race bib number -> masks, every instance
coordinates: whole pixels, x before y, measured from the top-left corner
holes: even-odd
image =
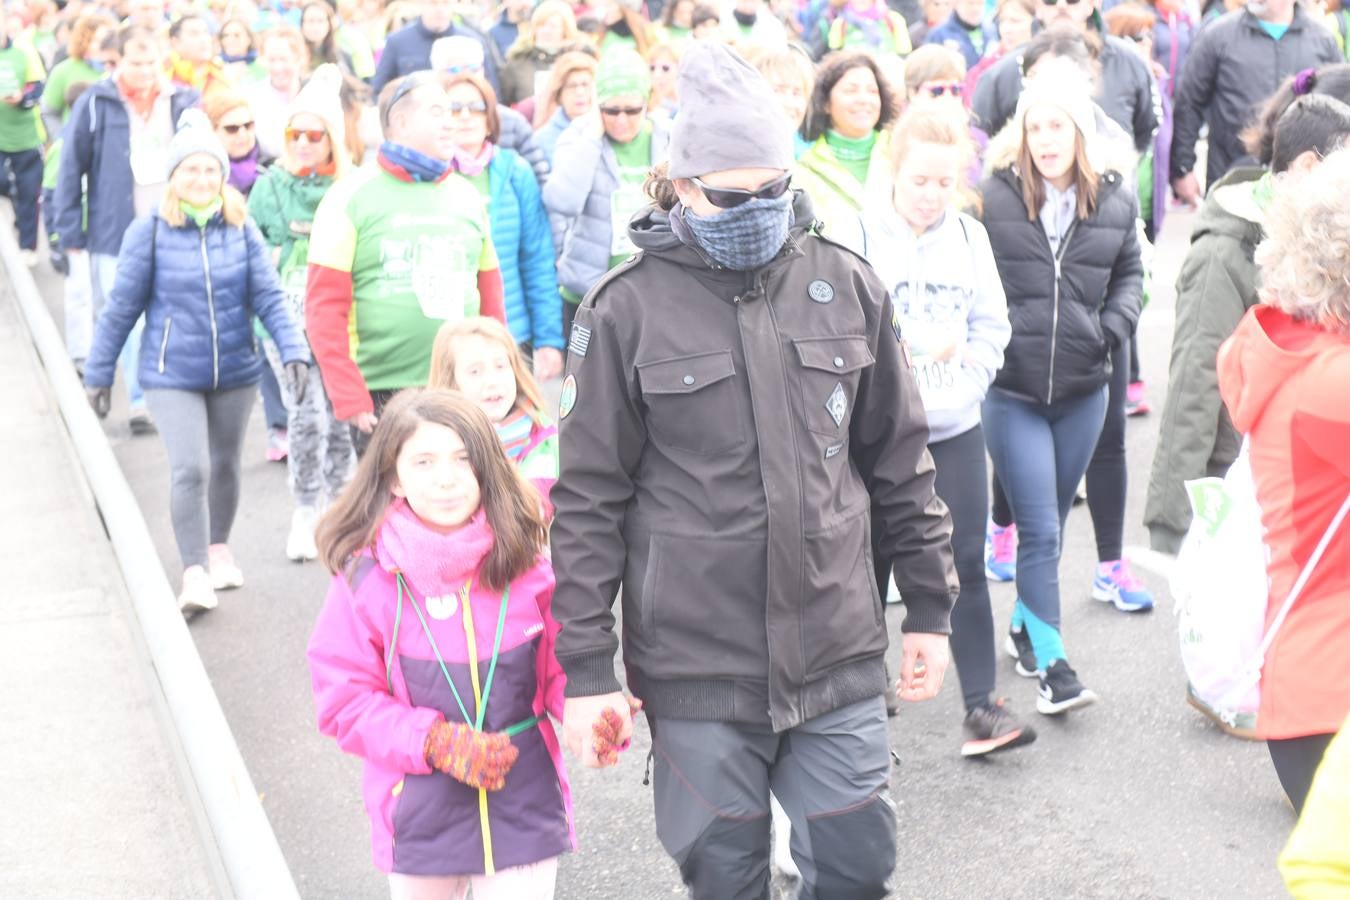
[[[916,356],[912,358],[911,368],[921,393],[925,409],[930,410],[954,408],[961,402],[956,390],[959,362],[947,359],[940,360],[930,356]]]

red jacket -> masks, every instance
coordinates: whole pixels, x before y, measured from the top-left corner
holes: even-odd
[[[1270,590],[1266,624],[1278,611],[1350,489],[1350,338],[1294,319],[1274,307],[1259,305],[1249,310],[1217,356],[1220,390],[1236,428],[1249,436],[1252,468],[1266,536]],[[1263,738],[1280,739],[1335,732],[1350,712],[1350,525],[1341,525],[1268,651],[1262,676],[1258,729]]]

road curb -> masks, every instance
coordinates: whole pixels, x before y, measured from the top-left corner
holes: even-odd
[[[30,337],[43,364],[67,430],[106,527],[166,704],[228,878],[228,887],[240,900],[298,900],[299,894],[177,602],[176,595],[160,563],[150,532],[135,498],[67,356],[64,344],[9,229],[0,228],[0,255]]]

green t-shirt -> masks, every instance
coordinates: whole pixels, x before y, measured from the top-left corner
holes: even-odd
[[[619,186],[611,196],[611,220],[612,230],[610,268],[631,256],[636,250],[627,236],[627,226],[633,215],[649,203],[642,188],[651,167],[652,126],[649,121],[644,123],[640,132],[633,140],[625,144],[609,141],[617,160],[619,173]]]
[[[874,131],[859,139],[849,138],[831,129],[826,132],[825,138],[837,161],[861,183],[866,183],[873,148],[878,134]]]
[[[26,109],[7,103],[0,103],[0,152],[18,152],[40,147],[44,140],[38,107]],[[32,48],[12,43],[0,51],[0,98],[22,93],[27,85],[43,80],[45,72],[40,59]]]
[[[490,201],[491,191],[489,173],[489,169],[485,167],[481,172],[476,175],[463,175],[479,192],[486,202]]]
[[[349,313],[350,354],[371,390],[393,390],[426,383],[434,337],[443,323],[480,314],[478,275],[498,268],[485,202],[464,176],[452,175],[435,184],[406,182],[377,167],[366,167],[337,180],[319,204],[309,245],[308,263],[350,275],[353,302]]]
[[[65,102],[65,95],[71,85],[81,82],[93,83],[101,79],[105,73],[97,71],[84,60],[68,58],[53,67],[43,90],[41,108],[65,121],[70,111]]]

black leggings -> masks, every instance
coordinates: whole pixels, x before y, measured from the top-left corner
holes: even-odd
[[[1125,448],[1125,405],[1130,373],[1129,367],[1130,347],[1128,343],[1112,352],[1113,371],[1109,383],[1108,403],[1105,421],[1086,475],[1088,504],[1096,538],[1099,562],[1115,561],[1122,558],[1127,479]],[[996,526],[1005,527],[1013,523],[1014,518],[1005,494],[995,474],[992,487],[992,520]]]
[[[1317,734],[1298,738],[1266,741],[1270,755],[1281,784],[1297,813],[1301,814],[1316,771],[1335,734]]]
[[[951,648],[967,711],[990,702],[995,686],[995,656],[994,623],[983,556],[985,515],[988,508],[986,452],[982,428],[978,425],[963,434],[929,445],[936,469],[936,493],[949,508],[953,524],[952,543],[960,589],[951,617]]]
[[[951,616],[951,648],[967,710],[990,702],[995,685],[995,658],[994,627],[988,584],[984,568],[983,549],[985,520],[988,507],[986,453],[982,428],[978,425],[963,434],[928,446],[935,465],[935,492],[949,508],[953,525],[952,544],[960,591]],[[874,557],[878,587],[884,601],[892,571],[891,561],[883,557],[876,540],[881,529],[874,527]]]

